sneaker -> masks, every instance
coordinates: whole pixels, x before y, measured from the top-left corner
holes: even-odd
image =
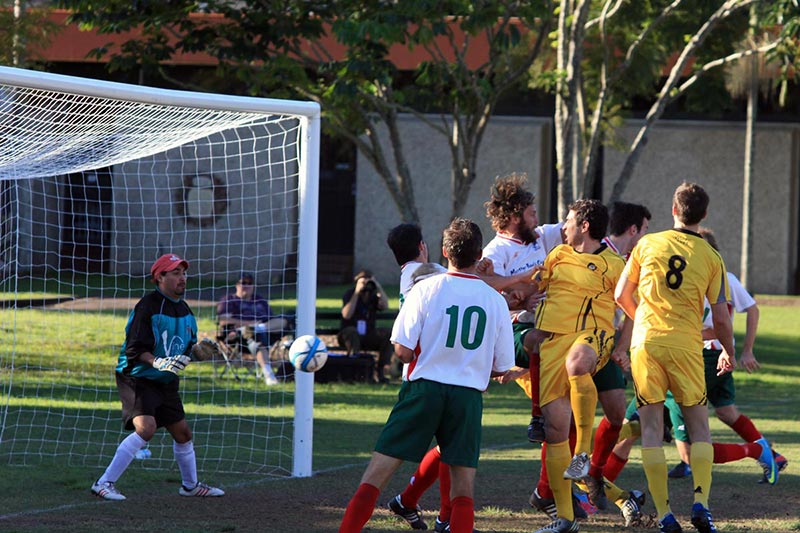
[[[626,527],[638,526],[642,519],[642,514],[639,502],[639,496],[632,491],[631,491],[628,498],[623,503],[620,509],[621,516],[623,517]]]
[[[411,528],[417,530],[427,530],[427,524],[423,521],[420,508],[418,506],[415,508],[407,508],[402,505],[400,495],[397,496],[389,501],[387,506],[393,513],[407,521]],[[446,526],[449,527],[449,522]]]
[[[557,509],[553,498],[542,498],[538,492],[538,487],[530,494],[529,502],[532,507],[546,514],[551,520],[555,520],[558,518],[557,513]]]
[[[668,473],[668,477],[672,479],[677,479],[684,478],[690,476],[692,472],[690,465],[682,461],[680,463],[671,469]]]
[[[587,476],[583,480],[588,490],[587,493],[589,501],[599,510],[603,510],[607,509],[608,503],[605,493],[604,481],[601,479],[597,479],[591,476]]]
[[[220,488],[213,487],[199,481],[194,488],[188,488],[182,485],[179,491],[179,495],[190,497],[222,497],[225,493]]]
[[[579,530],[579,525],[577,521],[570,521],[564,518],[559,518],[543,528],[536,531],[535,533],[577,533]]]
[[[98,479],[91,487],[91,493],[102,499],[117,501],[121,501],[127,498],[117,490],[114,482],[107,481],[102,483],[101,484]]]
[[[713,523],[710,511],[704,507],[701,503],[694,503],[692,508],[691,517],[691,524],[701,533],[717,533],[718,530],[715,527]]]
[[[271,386],[278,385],[279,381],[278,380],[274,374],[265,374],[264,378],[267,386]]]
[[[530,442],[535,443],[541,443],[545,442],[545,420],[543,416],[532,416],[530,423],[527,429],[527,435]]]
[[[755,442],[761,445],[762,449],[761,454],[757,460],[763,471],[763,479],[765,479],[767,483],[773,485],[777,482],[779,474],[779,468],[777,464],[771,448],[766,439],[762,437]]]
[[[658,522],[659,531],[662,533],[682,533],[682,528],[675,518],[672,513],[668,513],[660,520]]]
[[[576,481],[580,481],[588,476],[590,465],[590,461],[589,457],[584,451],[579,454],[574,455],[569,465],[563,475],[564,479],[570,479]]]

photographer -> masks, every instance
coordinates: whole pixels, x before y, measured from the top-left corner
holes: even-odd
[[[375,350],[379,352],[376,381],[382,383],[389,382],[384,374],[385,368],[390,362],[393,350],[389,337],[391,333],[387,330],[376,328],[376,316],[378,312],[388,308],[388,300],[384,289],[368,270],[362,270],[354,277],[355,285],[344,294],[343,299],[341,330],[338,335],[339,345],[347,349],[348,355],[357,355],[363,350]]]

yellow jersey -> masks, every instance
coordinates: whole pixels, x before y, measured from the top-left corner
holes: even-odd
[[[595,253],[579,253],[569,245],[559,245],[549,253],[543,265],[540,285],[546,292],[546,297],[538,306],[536,317],[536,327],[541,330],[559,334],[596,329],[601,329],[613,333],[616,304],[614,300],[614,290],[625,266],[625,260],[618,254],[603,244]]]
[[[702,335],[704,296],[711,304],[728,301],[729,297],[725,266],[721,256],[697,233],[682,229],[673,229],[643,236],[633,251],[625,269],[627,279],[638,286],[638,302],[633,331],[632,346],[638,346],[646,341],[660,345],[692,350],[699,354],[703,348]]]

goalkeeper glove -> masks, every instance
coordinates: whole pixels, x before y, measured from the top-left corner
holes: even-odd
[[[178,356],[154,358],[153,367],[161,371],[171,372],[172,373],[178,375],[180,371],[184,370],[191,361],[191,358],[185,355],[176,355]]]

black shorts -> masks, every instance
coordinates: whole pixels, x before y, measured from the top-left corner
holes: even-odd
[[[147,379],[128,376],[119,373],[115,373],[118,391],[122,405],[122,416],[125,429],[134,430],[133,418],[143,415],[155,417],[157,427],[165,427],[185,419],[184,408],[178,391],[180,379],[176,377],[171,383],[162,383]]]

